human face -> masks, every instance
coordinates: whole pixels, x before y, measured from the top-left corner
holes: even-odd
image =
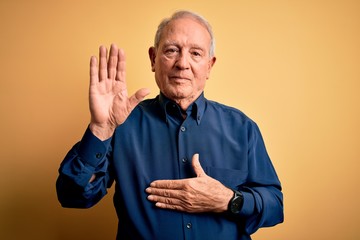
[[[189,17],[184,17],[170,22],[163,30],[157,50],[153,47],[149,49],[149,55],[152,66],[152,71],[155,72],[155,80],[161,92],[167,97],[178,103],[183,110],[186,110],[189,105],[197,99],[204,89],[206,81],[209,77],[210,71],[216,59],[209,55],[211,38],[206,28],[194,19]]]

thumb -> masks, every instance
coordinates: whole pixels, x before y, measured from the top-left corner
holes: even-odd
[[[206,175],[206,174],[201,165],[200,166],[199,158],[199,154],[197,153],[193,155],[192,160],[192,166],[194,170],[197,177],[201,177]]]
[[[130,97],[130,104],[132,108],[133,108],[143,100],[150,92],[151,91],[147,88],[141,88],[143,89],[139,89],[135,94]]]

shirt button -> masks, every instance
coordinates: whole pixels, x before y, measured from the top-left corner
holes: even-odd
[[[191,229],[192,225],[191,223],[187,223],[186,226],[187,229]]]
[[[184,157],[182,160],[183,163],[186,163],[187,161],[186,157],[185,159]]]
[[[185,130],[187,129],[183,126],[181,126],[180,130],[183,132],[187,131]]]
[[[97,153],[96,152],[95,157],[98,159],[102,158],[103,154],[102,156],[102,153]]]

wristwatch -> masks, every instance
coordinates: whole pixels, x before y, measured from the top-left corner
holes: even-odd
[[[233,189],[234,195],[229,202],[228,208],[228,212],[230,212],[232,214],[238,214],[241,210],[243,205],[244,199],[243,194],[241,192],[234,190]]]

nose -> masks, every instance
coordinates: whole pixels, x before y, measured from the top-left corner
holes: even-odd
[[[176,60],[175,66],[177,66],[175,67],[181,70],[185,70],[190,68],[189,63],[189,58],[188,60],[189,56],[187,54],[182,52],[182,53],[179,54]]]

